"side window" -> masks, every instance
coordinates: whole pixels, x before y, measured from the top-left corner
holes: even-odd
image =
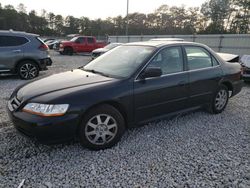
[[[204,49],[200,47],[185,47],[186,52],[187,56],[189,70],[192,70],[204,68],[211,67],[213,66],[212,59],[209,52],[208,52]]]
[[[219,63],[212,55],[212,60],[213,66],[215,66],[219,65]]]
[[[18,46],[22,45],[28,42],[28,40],[27,39],[23,37],[13,36],[0,36],[0,47],[5,47]]]
[[[83,37],[79,37],[76,41],[77,43],[81,43],[81,44],[85,43],[85,41]]]
[[[88,45],[89,44],[93,44],[94,43],[94,39],[92,38],[87,38]]]
[[[180,47],[170,47],[162,50],[158,53],[150,63],[148,66],[155,67],[160,67],[162,71],[163,75],[167,74],[180,72],[183,71],[183,62],[182,51]]]

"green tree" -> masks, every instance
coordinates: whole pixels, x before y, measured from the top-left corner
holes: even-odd
[[[25,6],[23,5],[25,4],[20,3],[17,7],[18,12],[21,13],[27,14],[27,11]]]
[[[65,20],[65,26],[64,31],[66,35],[69,34],[78,34],[80,30],[80,23],[79,19],[72,16],[67,16]]]
[[[56,32],[56,35],[61,36],[64,34],[64,18],[60,15],[56,15],[54,21],[55,28],[54,28]]]
[[[201,11],[205,17],[209,18],[211,22],[207,28],[206,29],[207,33],[224,33],[226,32],[224,27],[225,21],[225,20],[228,16],[230,13],[230,5],[231,1],[229,0],[207,0],[201,7]]]

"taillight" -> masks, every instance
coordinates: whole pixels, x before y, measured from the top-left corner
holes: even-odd
[[[41,44],[39,47],[39,49],[45,51],[49,50],[48,46],[45,44]]]

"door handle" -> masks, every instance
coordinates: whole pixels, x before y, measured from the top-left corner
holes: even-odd
[[[187,83],[184,81],[180,81],[178,84],[178,86],[183,86]]]
[[[14,50],[11,52],[16,53],[20,53],[21,52],[20,48],[19,50]]]

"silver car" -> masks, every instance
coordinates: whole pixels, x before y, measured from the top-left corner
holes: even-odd
[[[18,74],[21,79],[32,79],[38,76],[40,71],[47,70],[47,66],[50,66],[52,63],[49,53],[48,47],[39,37],[39,35],[24,32],[10,31],[0,31],[0,74],[7,73]]]
[[[106,46],[102,48],[100,48],[93,50],[91,54],[92,60],[96,58],[110,50],[123,44],[121,43],[111,43]]]

